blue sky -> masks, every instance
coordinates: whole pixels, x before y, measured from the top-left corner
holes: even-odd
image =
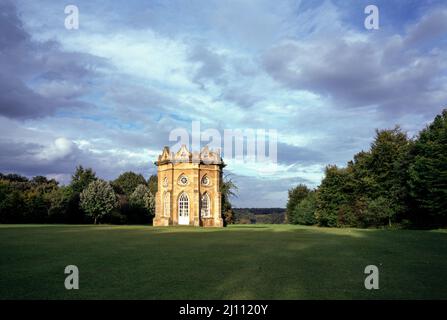
[[[445,107],[447,99],[446,47],[447,43],[447,5],[442,1],[174,1],[54,1],[7,1],[0,3],[0,171],[53,177],[64,183],[68,182],[75,165],[92,166],[100,177],[112,180],[124,171],[133,170],[147,177],[157,170],[153,163],[164,145],[174,145],[168,139],[170,130],[180,127],[191,129],[191,121],[200,121],[202,129],[276,129],[278,133],[278,166],[274,174],[264,174],[256,163],[229,165],[226,169],[239,186],[239,196],[232,201],[239,207],[283,207],[287,199],[287,190],[300,182],[313,187],[319,185],[326,164],[344,165],[356,153],[369,147],[377,128],[389,128],[398,123],[412,136]],[[363,25],[365,5],[374,4],[380,9],[380,30],[366,30]],[[80,10],[80,26],[78,30],[66,30],[64,9],[67,4],[75,4]]]

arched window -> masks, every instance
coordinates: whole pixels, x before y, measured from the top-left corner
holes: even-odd
[[[180,218],[184,218],[189,217],[189,199],[186,193],[182,193],[179,197],[178,204],[179,216]]]
[[[170,215],[170,193],[168,192],[166,192],[164,198],[164,216],[169,217]]]
[[[210,217],[210,199],[207,193],[205,193],[202,195],[201,202],[201,216],[204,217]]]

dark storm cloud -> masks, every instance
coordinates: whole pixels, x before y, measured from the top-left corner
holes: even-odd
[[[24,29],[14,5],[9,1],[0,2],[0,33],[0,115],[12,118],[25,119],[41,117],[53,114],[58,108],[84,107],[88,105],[77,100],[81,94],[85,93],[88,84],[83,81],[91,81],[97,67],[105,65],[103,60],[88,54],[63,51],[58,43],[54,41],[39,42],[32,40],[29,34]],[[51,87],[57,87],[57,90],[51,90]]]
[[[4,75],[0,73],[0,114],[12,118],[19,118],[36,117],[52,113],[57,107],[52,99],[48,99],[36,93],[30,89],[20,80],[14,77],[8,78]]]
[[[77,165],[94,168],[99,177],[106,179],[114,179],[122,172],[130,170],[136,172],[140,172],[147,177],[156,171],[154,166],[151,162],[149,157],[146,163],[127,162],[120,165],[123,159],[120,155],[106,152],[100,154],[82,150],[75,144],[68,140],[64,139],[65,146],[61,147],[56,144],[46,145],[42,144],[0,139],[0,172],[5,173],[18,173],[30,177],[38,175],[65,177],[69,177],[74,171]],[[60,179],[64,182],[68,182],[66,178]]]
[[[13,46],[18,43],[25,41],[29,39],[29,35],[23,30],[21,22],[18,17],[14,6],[11,1],[5,0],[0,3],[0,11],[1,15],[0,24],[0,29],[2,32],[0,38],[0,48],[2,49],[8,46]]]
[[[35,143],[29,143],[20,141],[6,140],[2,139],[0,142],[0,150],[3,150],[0,154],[0,172],[16,172],[27,176],[44,175],[57,173],[59,174],[71,172],[73,171],[74,160],[79,156],[80,150],[74,147],[73,149],[60,155],[56,154],[47,158],[44,155],[46,148],[44,145]]]
[[[22,159],[26,159],[31,156],[36,156],[41,152],[43,148],[39,144],[33,143],[15,143],[8,141],[4,140],[0,140],[0,149],[3,151],[0,154],[0,161],[2,168],[6,164],[10,163],[14,163],[18,160]]]
[[[434,38],[438,34],[447,34],[447,23],[440,22],[447,17],[447,12],[433,13],[413,26],[405,37],[396,36],[385,39],[374,38],[370,41],[345,40],[341,38],[309,41],[309,43],[285,42],[268,50],[263,57],[264,68],[270,76],[287,87],[298,90],[308,90],[331,99],[338,108],[377,107],[386,114],[431,112],[447,102],[447,95],[445,82],[446,70],[446,56],[442,42],[435,44],[428,48],[420,48],[414,47],[415,42]],[[410,42],[413,46],[409,47]]]

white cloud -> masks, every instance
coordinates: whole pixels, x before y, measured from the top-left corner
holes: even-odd
[[[172,1],[161,6],[144,2],[115,2],[108,6],[109,10],[94,2],[79,0],[81,18],[79,31],[69,32],[63,28],[63,6],[53,1],[24,1],[19,2],[22,22],[35,44],[50,40],[61,44],[42,69],[53,70],[55,66],[71,66],[65,62],[82,60],[85,69],[74,67],[64,79],[53,78],[51,72],[38,76],[25,62],[4,67],[24,70],[33,89],[43,97],[64,101],[73,97],[87,104],[88,108],[51,109],[46,118],[16,121],[0,117],[1,144],[13,155],[0,157],[2,170],[16,170],[29,174],[46,174],[65,182],[77,163],[93,167],[102,178],[115,178],[121,171],[134,170],[147,176],[156,169],[152,164],[164,144],[169,146],[169,131],[179,126],[190,130],[192,120],[201,121],[202,129],[215,128],[223,134],[223,129],[276,129],[281,147],[275,173],[267,176],[265,163],[230,163],[226,169],[237,176],[241,195],[236,202],[239,206],[284,206],[288,188],[300,182],[315,186],[319,183],[326,163],[344,164],[357,152],[368,147],[376,128],[388,127],[397,123],[414,133],[441,108],[438,104],[446,100],[445,41],[438,29],[445,28],[445,10],[434,13],[421,11],[422,18],[404,27],[390,29],[383,25],[379,33],[372,33],[352,27],[346,16],[346,7],[329,1],[317,2],[285,1],[278,3],[267,0],[255,1]],[[74,51],[104,58],[90,68],[88,59],[80,55],[71,55],[65,51]],[[252,190],[263,190],[261,202]],[[398,114],[393,108],[404,105]],[[46,46],[42,46],[40,54],[45,53]],[[34,104],[27,111],[36,111]],[[93,76],[84,70],[96,72]]]

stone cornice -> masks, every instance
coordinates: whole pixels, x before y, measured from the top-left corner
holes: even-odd
[[[218,165],[221,167],[226,167],[220,155],[220,150],[214,151],[209,149],[206,145],[199,154],[199,152],[191,152],[187,149],[185,145],[182,145],[180,149],[176,153],[170,152],[169,147],[165,146],[163,149],[162,154],[158,156],[158,161],[154,162],[155,165],[158,166],[166,164],[189,163],[193,163],[209,165]]]

